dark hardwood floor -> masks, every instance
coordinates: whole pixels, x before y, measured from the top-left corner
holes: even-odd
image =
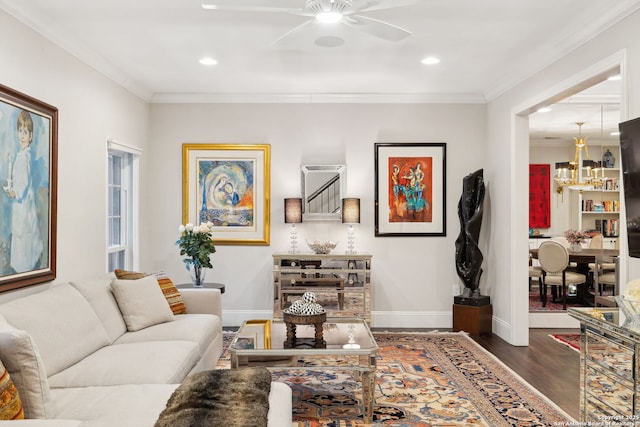
[[[579,352],[554,341],[548,334],[565,333],[579,333],[579,329],[530,329],[529,347],[522,347],[512,346],[502,339],[495,335],[484,335],[480,337],[471,337],[477,342],[497,357],[530,384],[551,400],[574,419],[579,420]]]

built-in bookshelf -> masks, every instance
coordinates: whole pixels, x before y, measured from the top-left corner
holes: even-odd
[[[621,207],[620,194],[619,146],[593,146],[592,152],[597,153],[599,148],[603,154],[607,149],[615,155],[614,167],[600,169],[604,180],[599,184],[588,187],[575,188],[570,190],[571,203],[570,226],[575,229],[600,232],[605,238],[609,238],[604,244],[614,245],[620,229],[620,211]]]

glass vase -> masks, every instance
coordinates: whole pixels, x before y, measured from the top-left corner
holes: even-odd
[[[573,252],[580,252],[582,251],[582,247],[580,243],[574,243],[570,244],[570,250]]]
[[[190,264],[189,269],[191,279],[194,287],[199,288],[203,287],[205,280],[206,273],[207,269],[202,267],[201,265]]]

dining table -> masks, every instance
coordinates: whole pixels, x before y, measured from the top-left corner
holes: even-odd
[[[579,251],[574,251],[568,248],[569,258],[569,263],[576,263],[575,271],[579,273],[584,274],[587,278],[587,287],[592,284],[592,280],[590,283],[589,264],[601,261],[611,262],[612,259],[619,256],[619,249],[613,249],[589,248],[583,248]],[[590,293],[587,289],[580,289],[576,299],[583,305],[593,306],[595,303],[595,295]],[[530,249],[529,252],[532,258],[537,259],[538,257],[538,248]]]

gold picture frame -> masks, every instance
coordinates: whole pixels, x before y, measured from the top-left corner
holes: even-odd
[[[253,320],[248,320],[246,321],[242,330],[243,333],[256,333],[256,349],[271,349],[271,321],[266,319],[255,319]]]
[[[209,221],[214,224],[213,235],[215,245],[270,245],[270,144],[197,144],[185,143],[182,147],[183,224],[191,223],[195,225]]]

